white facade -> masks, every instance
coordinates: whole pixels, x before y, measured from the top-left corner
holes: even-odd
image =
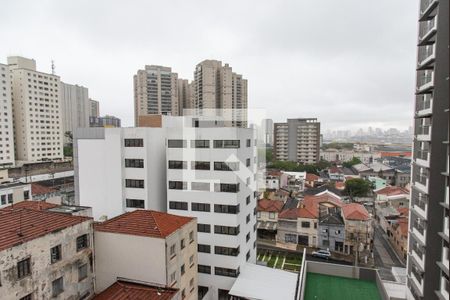
[[[253,129],[223,128],[186,128],[169,131],[167,135],[167,192],[168,212],[185,216],[197,217],[199,227],[198,234],[199,254],[199,291],[208,289],[205,299],[218,299],[220,295],[220,290],[226,291],[230,290],[242,266],[247,262],[256,263],[256,201],[255,197],[256,151]],[[226,170],[225,161],[233,171]]]
[[[127,204],[138,205],[142,208],[160,211],[166,211],[165,160],[165,128],[91,128],[77,130],[74,137],[74,146],[76,203],[83,206],[89,206],[93,208],[93,216],[96,220],[102,217],[112,218],[127,211],[136,209]],[[126,167],[133,160],[131,165],[136,167]]]
[[[369,164],[373,162],[377,159],[381,158],[381,152],[366,152],[350,150],[326,149],[328,150],[320,150],[320,158],[327,161],[332,162],[338,161],[342,162],[346,162],[351,160],[355,157],[361,160],[361,162]]]
[[[13,117],[12,109],[11,88],[11,83],[9,71],[9,67],[6,65],[0,64],[0,168],[14,165],[15,156],[14,151]]]
[[[69,84],[61,82],[61,98],[63,133],[70,132],[77,128],[85,128],[89,127],[89,116],[91,107],[90,102],[88,95],[88,89],[82,86]],[[66,143],[70,142],[68,138],[64,137],[64,142]]]
[[[16,182],[12,183],[6,183],[0,185],[0,208],[6,207],[13,204],[26,200],[31,200],[32,196],[31,189],[31,185],[25,183]]]
[[[16,160],[30,162],[37,161],[63,159],[63,136],[60,85],[60,80],[59,76],[36,71],[36,64],[34,60],[21,57],[9,57],[7,58],[11,76],[13,105],[14,105],[13,113],[14,133]]]
[[[97,101],[93,99],[89,98],[90,110],[89,116],[92,117],[99,117],[100,113],[100,106],[99,101]]]

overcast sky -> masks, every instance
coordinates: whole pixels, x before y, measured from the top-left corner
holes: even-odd
[[[235,72],[242,74],[248,79],[249,108],[266,108],[269,117],[277,121],[298,117],[318,117],[324,129],[348,129],[368,126],[405,129],[412,123],[413,113],[418,5],[418,0],[357,0],[229,1],[186,0],[178,1],[105,1],[94,0],[44,1],[1,0],[0,21],[0,63],[6,63],[7,55],[19,55],[36,59],[39,71],[51,72],[51,59],[55,60],[56,72],[64,82],[86,86],[89,90],[90,97],[100,101],[101,114],[110,114],[120,117],[125,126],[133,125],[133,74],[148,63],[169,66],[183,78],[192,79],[195,65],[204,59],[217,59],[230,64]]]

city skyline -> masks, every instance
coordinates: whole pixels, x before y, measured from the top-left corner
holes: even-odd
[[[52,58],[56,66],[56,74],[68,82],[77,83],[88,88],[91,96],[102,103],[102,109],[122,119],[124,126],[132,126],[134,117],[133,106],[133,74],[145,64],[167,65],[182,78],[193,79],[194,66],[205,59],[216,59],[230,64],[248,79],[248,96],[249,108],[265,108],[275,122],[294,117],[316,117],[322,121],[323,129],[340,130],[346,123],[352,128],[373,127],[406,129],[412,124],[414,79],[416,28],[409,25],[416,20],[418,1],[403,1],[396,3],[384,1],[380,3],[327,3],[319,8],[315,4],[287,2],[281,6],[265,3],[256,6],[252,3],[243,4],[236,13],[233,4],[225,4],[219,16],[214,5],[201,3],[206,18],[194,18],[200,3],[178,3],[179,9],[173,11],[173,23],[157,32],[149,27],[142,28],[144,14],[153,18],[156,25],[164,19],[148,11],[158,11],[154,7],[150,10],[142,3],[140,11],[114,4],[106,7],[100,4],[90,4],[88,13],[96,16],[82,21],[79,12],[86,13],[87,2],[79,2],[75,5],[50,2],[36,6],[28,4],[29,10],[22,12],[24,22],[12,26],[14,12],[21,9],[21,3],[7,3],[0,21],[5,43],[0,52],[0,56],[19,55],[35,59],[40,70],[50,73]],[[149,31],[155,35],[156,43],[141,38]],[[159,11],[171,13],[165,4],[158,4]],[[58,40],[63,34],[71,37],[64,44]],[[340,75],[344,70],[346,74],[354,74],[351,79]],[[122,18],[122,14],[135,14],[134,18]],[[244,17],[250,13],[257,16],[248,20]],[[330,21],[325,24],[319,21],[323,16]],[[383,12],[383,18],[378,17],[374,11]],[[33,50],[27,48],[31,41],[34,45]],[[41,18],[53,21],[40,23]],[[17,34],[23,34],[23,38],[17,40]],[[115,72],[108,71],[113,64]],[[360,111],[354,115],[348,111]],[[228,21],[233,16],[233,25]],[[378,109],[383,103],[383,111]],[[291,11],[301,12],[295,15]],[[15,28],[8,31],[3,28]]]

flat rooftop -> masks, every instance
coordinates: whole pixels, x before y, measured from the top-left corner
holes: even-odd
[[[375,282],[357,279],[327,275],[309,272],[307,272],[304,300],[324,300],[328,299],[339,300],[378,300],[382,299]]]

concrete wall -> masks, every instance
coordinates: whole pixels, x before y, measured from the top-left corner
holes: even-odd
[[[0,299],[5,300],[15,300],[32,293],[32,299],[47,299],[76,300],[87,293],[93,295],[93,277],[92,268],[90,261],[92,254],[92,221],[86,221],[82,223],[44,236],[5,250],[0,252],[0,274],[1,278],[0,295]],[[31,275],[18,280],[17,276],[17,262],[28,257],[31,257]],[[91,247],[78,252],[76,250],[76,238],[84,234],[89,234]],[[63,275],[64,292],[57,297],[52,297],[52,282]],[[51,264],[50,259],[50,249],[61,243],[62,251],[62,260],[55,263]],[[78,275],[78,268],[84,264],[88,264],[88,277],[79,282]]]

